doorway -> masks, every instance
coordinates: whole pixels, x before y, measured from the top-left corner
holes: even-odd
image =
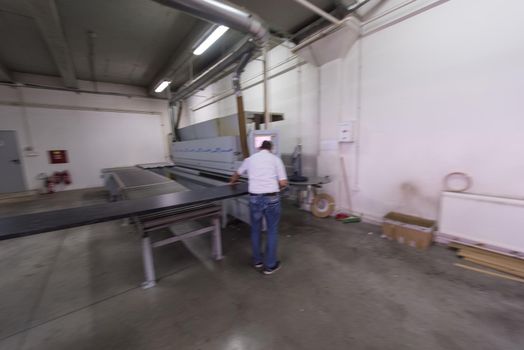
[[[26,190],[25,185],[21,161],[19,154],[16,131],[8,130],[0,130],[0,193],[4,193],[21,192]]]

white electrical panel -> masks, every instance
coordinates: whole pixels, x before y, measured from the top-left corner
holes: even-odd
[[[352,121],[347,121],[339,123],[338,124],[338,142],[354,142],[354,134],[353,136],[354,122]]]

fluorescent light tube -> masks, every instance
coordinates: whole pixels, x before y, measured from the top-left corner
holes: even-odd
[[[195,55],[200,55],[203,53],[214,43],[230,28],[222,25],[218,27],[193,51],[194,56]]]
[[[164,80],[156,87],[155,91],[156,93],[160,93],[164,91],[171,83],[171,81]]]

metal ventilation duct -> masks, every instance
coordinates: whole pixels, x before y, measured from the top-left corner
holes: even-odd
[[[213,80],[217,76],[225,71],[229,67],[240,60],[246,53],[253,52],[257,47],[252,40],[248,39],[242,42],[238,45],[229,53],[197,77],[185,84],[173,94],[171,100],[175,102],[190,96],[194,92],[199,89],[203,88]]]
[[[252,56],[254,51],[262,47],[266,44],[269,37],[269,32],[258,18],[253,15],[240,10],[227,4],[214,0],[153,0],[159,3],[187,13],[199,18],[210,22],[224,25],[241,32],[248,34],[252,38],[237,45],[235,49],[193,80],[188,82],[172,95],[171,102],[175,102],[189,96],[196,90],[204,87],[227,68],[241,59],[247,53],[251,52],[250,56]]]
[[[253,15],[238,9],[222,2],[214,0],[154,0],[154,1],[187,13],[204,20],[214,23],[225,25],[231,28],[244,33],[250,34],[257,43],[262,44],[267,40],[268,32],[262,22]]]

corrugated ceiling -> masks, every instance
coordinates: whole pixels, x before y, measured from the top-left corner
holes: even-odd
[[[97,81],[128,84],[147,87],[169,62],[174,53],[181,49],[180,44],[188,36],[193,35],[192,29],[200,20],[157,3],[151,0],[55,0],[58,14],[73,63],[77,79],[91,80],[93,75]],[[0,62],[11,71],[55,76],[59,74],[39,27],[26,7],[24,1],[0,0]],[[319,17],[292,1],[271,0],[236,0],[232,2],[260,16],[275,31],[290,33]],[[218,43],[202,56],[194,58],[193,69],[195,76],[230,48],[244,36],[230,30]],[[97,34],[93,41],[94,73],[90,68],[88,37],[89,30]],[[332,0],[312,0],[316,5],[328,10],[334,8],[336,2]],[[175,79],[175,86],[189,77],[189,68]]]

